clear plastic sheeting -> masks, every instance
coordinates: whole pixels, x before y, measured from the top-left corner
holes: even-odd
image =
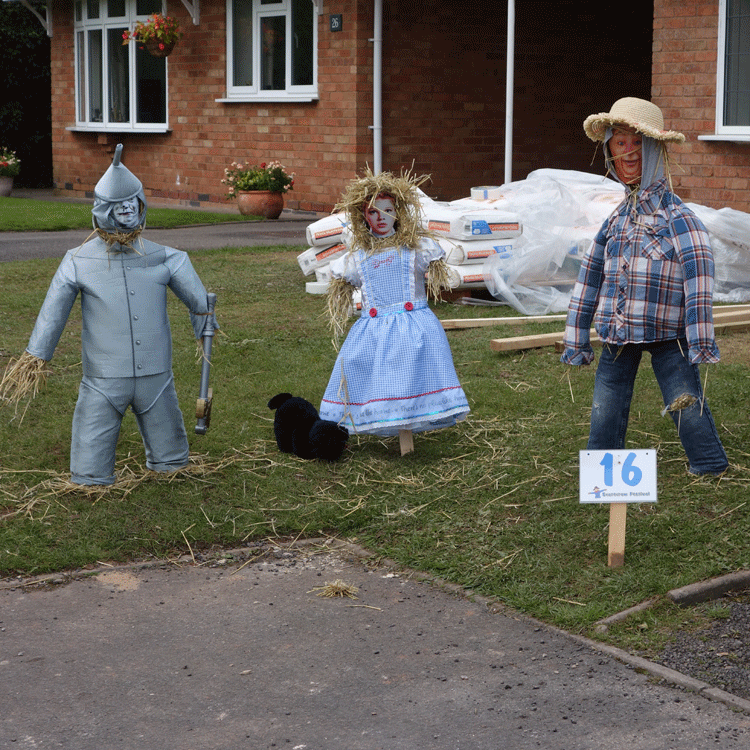
[[[729,208],[715,209],[697,204],[688,203],[687,205],[703,222],[709,232],[715,267],[714,302],[743,303],[750,302],[750,214]]]
[[[602,224],[624,197],[622,185],[601,176],[568,170],[543,169],[530,173],[525,180],[507,184],[489,194],[499,196],[480,203],[517,214],[523,225],[523,235],[514,239],[512,252],[490,256],[482,266],[486,287],[494,297],[526,315],[538,315],[567,310],[582,258]],[[475,199],[463,199],[476,204]]]

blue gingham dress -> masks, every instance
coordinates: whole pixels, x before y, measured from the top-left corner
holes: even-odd
[[[320,418],[339,422],[351,433],[393,436],[403,429],[419,432],[450,426],[468,415],[469,405],[457,377],[448,340],[440,322],[427,305],[425,275],[430,262],[443,256],[444,252],[433,240],[423,239],[417,251],[393,247],[369,256],[360,249],[331,263],[332,275],[362,289],[362,313],[350,330],[340,350],[320,408]]]

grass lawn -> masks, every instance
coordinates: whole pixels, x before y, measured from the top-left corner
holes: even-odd
[[[9,197],[0,197],[0,228],[4,231],[54,231],[88,229],[92,227],[91,203],[73,203]],[[202,224],[212,224],[237,221],[254,221],[258,218],[242,216],[238,212],[228,213],[166,208],[155,208],[149,207],[147,215],[147,228],[166,228]]]
[[[663,405],[646,357],[639,373],[628,436],[632,448],[655,448],[658,453],[658,504],[634,504],[628,508],[625,566],[607,567],[609,507],[578,503],[578,451],[585,446],[595,368],[575,370],[562,366],[552,348],[498,354],[489,349],[490,338],[561,330],[560,322],[448,331],[455,363],[473,411],[467,420],[454,428],[415,436],[415,452],[401,458],[397,438],[354,437],[343,460],[333,464],[306,461],[277,452],[267,400],[283,390],[319,403],[335,358],[322,297],[308,294],[295,257],[304,248],[280,247],[193,252],[190,257],[208,289],[218,294],[217,316],[223,332],[215,338],[212,384],[216,399],[208,435],[195,435],[193,412],[199,381],[195,344],[185,308],[171,296],[175,375],[195,463],[190,471],[171,477],[144,476],[142,444],[131,414],[126,415],[119,445],[120,484],[98,492],[64,491],[58,480],[67,476],[70,424],[80,378],[80,311],[75,308],[52,363],[54,373],[22,419],[9,408],[0,409],[0,576],[14,576],[211,551],[268,538],[331,535],[356,541],[371,551],[490,596],[543,621],[648,654],[679,628],[693,628],[711,614],[713,604],[682,611],[663,597],[672,588],[750,566],[748,483],[748,333],[721,338],[722,363],[708,368],[707,393],[732,466],[721,480],[691,478],[672,421],[659,415]],[[57,260],[0,263],[3,304],[0,308],[0,368],[24,350]],[[656,596],[658,605],[597,636],[592,627],[597,620]],[[441,318],[516,315],[508,308],[477,309],[442,303],[433,308]]]

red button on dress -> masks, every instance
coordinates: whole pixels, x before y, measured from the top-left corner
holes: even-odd
[[[404,306],[404,309],[407,311],[412,311],[414,308],[413,304],[410,302],[406,302]]]
[[[376,308],[371,308],[369,311],[369,315],[374,318],[377,314],[377,312]]]

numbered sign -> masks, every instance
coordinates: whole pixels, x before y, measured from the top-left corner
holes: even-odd
[[[329,28],[331,32],[337,32],[342,31],[343,27],[343,18],[342,14],[329,14]]]
[[[580,451],[579,473],[580,503],[616,503],[657,502],[656,471],[656,451],[651,449],[605,451],[601,450],[586,450]]]

